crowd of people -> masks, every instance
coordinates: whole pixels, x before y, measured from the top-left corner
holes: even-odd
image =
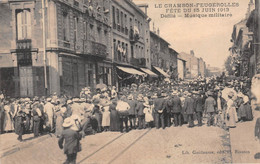
[[[150,83],[145,82],[138,85],[134,84],[124,87],[118,92],[116,87],[108,87],[98,88],[93,91],[87,87],[82,89],[79,97],[58,96],[56,93],[48,97],[20,98],[18,99],[1,97],[0,108],[0,127],[1,133],[14,131],[18,136],[18,140],[22,141],[22,135],[28,133],[34,133],[35,138],[44,133],[55,133],[56,137],[60,137],[64,128],[63,124],[66,118],[73,120],[78,121],[77,128],[83,136],[108,131],[114,131],[127,132],[134,129],[155,128],[164,128],[172,126],[181,126],[187,123],[189,128],[196,126],[203,126],[203,118],[207,118],[207,126],[218,126],[225,129],[236,127],[237,122],[249,121],[253,119],[252,109],[250,103],[252,97],[250,91],[250,80],[246,78],[236,79],[225,77],[213,77],[211,78],[200,78],[190,81],[158,81]]]

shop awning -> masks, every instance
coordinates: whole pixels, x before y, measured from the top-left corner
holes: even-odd
[[[140,69],[149,75],[153,77],[157,77],[158,75],[151,71],[151,70],[144,68],[142,68]]]
[[[164,76],[168,78],[170,78],[170,74],[169,76],[165,71],[164,72],[161,68],[153,66],[154,68]]]
[[[120,66],[117,66],[117,68],[127,73],[137,75],[145,75],[145,73],[139,71],[133,68],[124,67]]]

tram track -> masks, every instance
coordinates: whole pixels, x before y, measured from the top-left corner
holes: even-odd
[[[87,160],[96,156],[99,155],[100,152],[105,149],[110,145],[114,143],[120,139],[124,136],[126,136],[130,134],[131,133],[124,133],[120,135],[111,140],[96,150],[92,153],[88,155],[82,159],[78,162],[77,162],[78,164],[87,163]],[[146,130],[142,135],[141,135],[137,138],[132,141],[131,143],[126,145],[126,147],[116,154],[112,159],[108,160],[108,162],[106,163],[110,164],[112,163],[122,155],[134,145],[146,135],[150,132],[151,129]],[[97,161],[96,163],[98,163]],[[102,163],[104,163],[103,161]]]

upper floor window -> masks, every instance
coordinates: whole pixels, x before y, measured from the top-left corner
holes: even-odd
[[[63,40],[68,41],[69,41],[69,24],[68,13],[67,12],[63,12],[63,17],[62,22],[63,26],[62,24],[63,31],[62,29],[63,35]]]
[[[77,40],[78,30],[78,19],[75,15],[73,22],[74,32],[74,42],[78,41]]]
[[[30,9],[25,9],[21,10],[16,10],[16,19],[17,25],[16,23],[17,33],[17,38],[18,40],[27,39],[31,39],[31,14]]]

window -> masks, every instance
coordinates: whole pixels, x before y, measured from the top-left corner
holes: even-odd
[[[114,30],[116,27],[116,21],[115,12],[115,8],[116,7],[112,6],[112,17],[113,21],[112,19],[113,25]]]
[[[119,24],[120,18],[118,17],[120,17],[119,13],[119,9],[117,9],[116,12],[117,20],[117,24]]]
[[[100,27],[97,27],[98,35],[97,42],[102,43],[102,32]]]
[[[17,38],[18,40],[27,39],[31,39],[31,13],[29,9],[26,9],[22,10],[16,10],[16,14],[17,26],[16,24],[17,30]]]
[[[73,21],[75,22],[73,22],[74,30],[74,42],[78,41],[77,40],[77,34],[78,30],[77,32],[78,24],[78,18],[76,17],[75,16]]]
[[[84,20],[83,24],[83,28],[84,40],[88,39],[87,38],[87,24]]]
[[[124,15],[122,11],[121,13],[121,27],[123,27],[124,23]]]
[[[62,29],[63,36],[63,40],[68,41],[69,41],[69,23],[68,14],[65,12],[63,12],[62,26],[63,30]]]

